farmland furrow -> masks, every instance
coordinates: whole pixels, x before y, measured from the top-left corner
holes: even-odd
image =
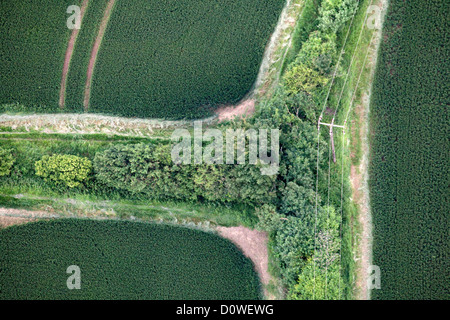
[[[87,111],[89,107],[90,94],[91,90],[92,78],[97,58],[98,52],[110,18],[115,2],[115,0],[110,0],[106,8],[99,30],[98,34],[93,47],[89,64],[87,72],[87,76],[85,88],[84,105],[85,111]]]
[[[59,104],[60,108],[64,108],[65,102],[65,98],[67,81],[67,77],[74,48],[80,29],[73,29],[71,36],[69,40],[66,52],[64,64],[62,74],[60,92],[59,100]],[[82,24],[83,18],[87,8],[89,0],[84,0],[81,7],[80,12],[80,19]]]

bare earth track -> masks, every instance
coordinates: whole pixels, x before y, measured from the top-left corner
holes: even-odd
[[[268,271],[268,237],[267,233],[255,230],[251,230],[241,226],[239,227],[217,227],[219,234],[223,237],[230,240],[241,249],[245,256],[247,256],[253,263],[263,285],[268,285],[271,279],[271,275]],[[267,290],[265,290],[265,296],[269,299]]]
[[[85,87],[84,104],[85,111],[87,111],[89,107],[90,95],[91,92],[92,78],[98,54],[102,41],[104,35],[116,0],[110,0],[108,3],[104,13],[96,39],[92,50],[87,73],[87,78]]]
[[[372,224],[368,183],[369,144],[368,137],[369,131],[368,124],[368,120],[370,108],[371,86],[363,93],[359,102],[355,104],[355,117],[352,122],[352,141],[361,141],[362,154],[359,165],[351,164],[350,180],[352,188],[352,194],[353,200],[358,209],[358,223],[360,227],[359,241],[356,255],[356,269],[355,298],[358,300],[370,300],[370,291],[368,287],[368,269],[372,262]],[[369,57],[367,67],[370,71],[369,79],[371,84],[373,79],[376,67],[378,51],[381,39],[381,30],[378,30],[371,45],[373,48]],[[388,4],[388,0],[379,0],[378,5],[382,10],[382,14],[381,19],[383,20]]]
[[[73,54],[74,47],[80,30],[78,29],[73,29],[71,36],[69,40],[66,52],[64,64],[62,74],[61,85],[60,89],[59,104],[60,108],[63,108],[65,104],[65,97],[67,81],[67,76],[70,66],[71,59]],[[80,12],[80,19],[82,23],[83,18],[89,2],[89,0],[84,0],[81,7]]]

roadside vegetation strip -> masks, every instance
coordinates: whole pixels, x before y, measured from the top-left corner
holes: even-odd
[[[27,210],[18,215],[7,213],[0,215],[27,218],[34,217],[34,212],[40,212],[40,217],[59,218],[65,218],[72,217],[81,218],[131,220],[146,222],[163,222],[178,225],[195,227],[204,230],[212,230],[215,226],[231,227],[244,226],[251,227],[240,210],[231,208],[219,208],[212,206],[197,204],[142,200],[137,199],[131,200],[124,199],[108,200],[91,195],[85,195],[73,193],[69,197],[55,194],[51,198],[45,194],[51,194],[54,190],[30,190],[20,189],[23,193],[13,194],[14,186],[3,185],[0,189],[0,207],[11,208],[22,210]],[[29,194],[25,191],[33,192],[35,194]],[[252,215],[247,212],[247,216]]]
[[[285,56],[290,46],[297,23],[297,21],[301,15],[306,2],[311,0],[287,0],[279,18],[277,25],[266,48],[261,64],[258,75],[252,90],[251,96],[257,95],[258,97],[264,96],[274,90],[279,80],[280,74],[277,70],[281,70],[281,66],[284,62]]]
[[[143,137],[147,137],[160,136],[169,138],[175,128],[188,128],[193,127],[195,121],[176,121],[157,119],[147,119],[116,117],[88,113],[84,114],[24,114],[0,114],[0,131],[35,131],[45,133],[78,134],[93,134],[100,133],[112,135],[123,135]],[[216,120],[215,116],[202,120],[203,125],[212,125]]]
[[[60,108],[64,108],[65,104],[66,87],[67,83],[67,78],[70,67],[72,56],[79,32],[79,29],[76,28],[72,30],[71,36],[68,43],[62,72],[60,92],[59,103]],[[84,0],[80,9],[80,15],[81,27],[85,13],[88,6],[89,0]]]
[[[87,110],[88,112],[91,92],[92,79],[99,50],[107,27],[113,8],[114,8],[115,0],[110,0],[107,5],[104,14],[103,18],[101,22],[97,37],[94,43],[92,50],[88,67],[86,81],[84,98],[83,103],[86,112]]]

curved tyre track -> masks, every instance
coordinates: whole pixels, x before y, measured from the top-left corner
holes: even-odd
[[[88,68],[85,89],[84,100],[83,104],[86,112],[88,111],[90,98],[92,79],[92,77],[94,70],[97,58],[98,52],[110,18],[115,2],[115,0],[110,0],[105,10],[97,36],[92,50]]]
[[[66,52],[64,64],[62,74],[60,90],[59,103],[60,108],[64,108],[65,104],[65,97],[67,81],[67,76],[70,66],[70,64],[73,53],[74,48],[80,29],[73,29],[71,36],[69,40]],[[82,24],[84,15],[88,6],[89,0],[84,0],[80,9],[80,19]]]

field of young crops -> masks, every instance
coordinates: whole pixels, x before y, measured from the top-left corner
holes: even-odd
[[[207,0],[203,1],[189,0],[168,1],[152,0],[124,0],[115,2],[97,58],[91,85],[89,111],[126,116],[168,118],[196,118],[210,115],[213,108],[221,104],[238,102],[249,92],[257,76],[264,51],[285,1],[281,0]],[[32,110],[57,111],[61,78],[68,41],[72,32],[66,25],[69,15],[66,11],[69,5],[81,5],[81,1],[64,0],[54,4],[44,0],[30,0],[20,1],[7,0],[0,3],[0,25],[2,29],[0,36],[0,104],[20,103]],[[74,47],[66,82],[64,112],[83,112],[87,70],[94,42],[97,36],[108,1],[91,1],[88,4]]]
[[[207,108],[199,109],[199,106],[215,106],[222,103],[231,103],[239,101],[251,88],[256,78],[265,47],[274,28],[285,0],[219,0],[182,0],[169,2],[157,0],[136,0],[132,1],[117,1],[104,38],[94,74],[90,110],[127,116],[180,118],[185,117],[196,117],[209,114]]]
[[[64,57],[71,31],[66,26],[67,15],[66,10],[69,5],[79,5],[80,0],[63,0],[59,1],[37,0],[1,0],[0,8],[0,104],[19,102],[30,107],[37,106],[58,106],[59,93]]]
[[[449,258],[448,184],[449,168],[448,164],[449,136],[448,123],[449,87],[449,40],[448,36],[450,5],[447,1],[415,0],[411,1],[390,1],[375,79],[371,109],[371,145],[370,189],[374,228],[373,263],[381,268],[381,290],[372,290],[372,297],[376,299],[449,299]]]
[[[230,242],[216,235],[186,228],[163,225],[113,221],[95,221],[69,219],[47,222],[39,222],[0,230],[0,299],[260,299],[260,284],[251,262]],[[70,275],[66,273],[67,268],[73,265],[80,267],[81,289],[68,290],[67,281]]]

